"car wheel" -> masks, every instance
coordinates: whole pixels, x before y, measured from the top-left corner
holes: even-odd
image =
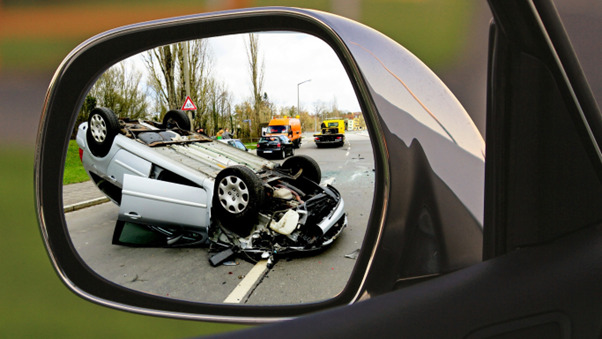
[[[214,212],[224,227],[241,235],[249,230],[256,220],[259,210],[263,204],[265,194],[263,184],[260,178],[251,170],[244,166],[236,165],[224,169],[217,175],[214,186],[213,207]]]
[[[321,171],[319,166],[317,162],[312,158],[308,156],[304,155],[296,155],[298,156],[293,156],[285,160],[282,165],[282,169],[289,169],[294,176],[299,170],[303,170],[301,176],[312,181],[316,183],[320,183],[321,179]]]
[[[286,151],[283,147],[281,154],[281,159],[285,159],[286,157]]]
[[[291,148],[290,155],[293,156],[294,156],[294,148],[295,147]]]
[[[93,109],[88,118],[88,126],[86,134],[87,144],[91,153],[97,157],[103,157],[107,155],[115,137],[119,132],[120,128],[118,118],[111,109],[104,107],[100,107]]]
[[[164,128],[169,129],[177,127],[183,130],[187,130],[187,131],[191,129],[191,125],[190,120],[186,112],[182,110],[169,110],[165,115],[163,119],[163,124]]]

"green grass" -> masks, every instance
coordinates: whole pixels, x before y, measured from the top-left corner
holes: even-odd
[[[88,302],[71,293],[60,281],[52,266],[44,247],[35,214],[33,188],[33,149],[22,146],[9,146],[0,144],[0,207],[2,238],[6,240],[0,248],[0,287],[0,338],[181,338],[218,333],[242,328],[242,326],[168,319],[138,315],[111,309]]]
[[[65,165],[64,175],[63,180],[64,185],[83,182],[89,180],[89,177],[86,172],[83,166],[79,157],[79,148],[75,140],[70,140],[69,143]]]

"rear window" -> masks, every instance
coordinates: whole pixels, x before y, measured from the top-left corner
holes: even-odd
[[[281,140],[277,137],[261,137],[259,141],[260,142],[279,141]]]

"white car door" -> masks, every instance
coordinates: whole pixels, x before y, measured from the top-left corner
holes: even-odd
[[[210,218],[210,196],[206,190],[201,188],[125,174],[118,220],[157,226],[193,228],[204,228],[209,226]]]

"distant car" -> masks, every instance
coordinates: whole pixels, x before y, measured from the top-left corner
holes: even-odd
[[[248,151],[247,147],[244,144],[241,140],[237,139],[218,139],[218,141],[229,145],[242,150],[244,151]]]
[[[166,236],[166,246],[190,243],[216,245],[217,249],[230,250],[234,253],[258,254],[271,253],[276,245],[279,254],[314,251],[330,244],[348,224],[343,200],[337,190],[329,185],[321,186],[321,169],[311,157],[301,156],[289,158],[280,165],[260,158],[252,154],[230,146],[227,140],[220,142],[182,128],[191,126],[184,111],[173,110],[166,113],[163,123],[119,118],[109,108],[95,108],[90,114],[89,119],[78,127],[77,139],[84,168],[97,186],[114,202],[120,206],[117,229],[126,223],[148,226],[151,230]],[[254,242],[239,240],[252,235]],[[275,138],[282,146],[285,141]]]
[[[294,156],[294,145],[286,136],[278,135],[275,136],[265,136],[261,137],[257,144],[257,155],[263,157],[273,156],[277,158],[284,159],[288,156]]]

